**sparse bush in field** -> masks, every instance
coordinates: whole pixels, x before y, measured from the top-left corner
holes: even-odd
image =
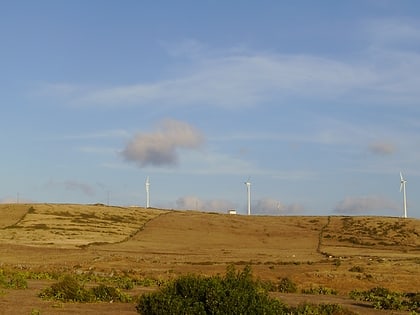
[[[121,292],[120,289],[113,287],[107,286],[102,284],[89,290],[91,291],[95,301],[101,301],[110,302],[114,301],[125,302],[129,302],[132,300],[131,297],[126,294]]]
[[[296,293],[297,291],[297,286],[293,281],[286,277],[284,278],[282,278],[278,284],[277,289],[278,292],[287,293]]]
[[[308,289],[302,289],[301,293],[302,292],[304,294],[323,295],[337,295],[337,291],[334,289],[320,286],[318,287],[312,287]]]
[[[8,282],[8,286],[9,288],[18,289],[26,289],[28,286],[27,281],[24,275],[20,273],[16,273],[11,276]]]
[[[65,302],[83,302],[106,301],[108,302],[113,301],[127,302],[131,301],[131,297],[128,295],[120,291],[120,289],[102,284],[98,286],[88,289],[81,285],[77,279],[67,274],[62,280],[52,285],[51,287],[47,288],[40,293],[40,297],[50,299],[59,300]]]
[[[17,289],[25,289],[28,287],[27,282],[25,276],[21,273],[15,273],[8,275],[5,274],[3,270],[0,270],[0,287],[6,288]]]
[[[228,269],[224,277],[217,276],[209,277],[204,277],[193,275],[183,276],[169,283],[158,292],[142,295],[136,308],[139,313],[148,315],[161,314],[267,314],[285,314],[288,308],[278,300],[269,297],[267,292],[260,286],[259,282],[253,280],[250,268],[247,265],[242,272],[237,272],[231,265]]]
[[[351,272],[357,272],[361,273],[364,272],[364,268],[360,266],[353,266],[348,270]]]
[[[69,301],[76,302],[88,302],[94,299],[88,290],[83,287],[75,278],[67,274],[62,280],[58,282],[47,288],[41,292],[40,297],[63,301],[65,302]]]
[[[111,282],[117,286],[117,288],[128,290],[133,289],[136,282],[136,281],[128,277],[124,277],[117,277],[111,281]]]

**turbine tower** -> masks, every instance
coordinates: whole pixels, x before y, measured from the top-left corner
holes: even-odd
[[[251,215],[251,184],[249,180],[249,179],[244,183],[247,187],[247,214],[250,215]]]
[[[400,193],[402,190],[403,194],[403,204],[404,218],[407,218],[407,207],[406,190],[406,185],[407,181],[403,178],[402,172],[400,172]]]
[[[145,184],[146,192],[146,208],[149,208],[150,206],[150,185],[149,176],[147,176]]]

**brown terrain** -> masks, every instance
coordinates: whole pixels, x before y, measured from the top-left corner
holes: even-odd
[[[228,265],[234,264],[238,270],[249,264],[255,277],[275,282],[284,277],[290,278],[301,290],[320,286],[337,290],[338,295],[272,294],[291,306],[306,301],[317,303],[337,303],[361,314],[400,314],[396,312],[380,311],[350,299],[347,294],[354,289],[366,290],[378,286],[401,292],[420,292],[420,220],[385,217],[247,216],[189,211],[174,211],[133,207],[110,207],[102,205],[42,204],[0,204],[0,271],[26,271],[35,273],[90,274],[106,277],[117,275],[128,275],[137,279],[151,279],[162,282],[187,273],[206,275],[224,274]],[[136,314],[135,303],[65,303],[42,299],[37,295],[56,280],[28,280],[28,289],[10,289],[0,288],[0,314]],[[126,292],[134,297],[157,288],[138,286]]]

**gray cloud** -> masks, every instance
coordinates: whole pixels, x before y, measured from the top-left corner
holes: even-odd
[[[197,149],[202,145],[204,138],[200,132],[192,126],[184,122],[167,119],[159,124],[157,130],[150,133],[139,133],[132,138],[121,153],[126,161],[135,162],[140,167],[144,167],[149,165],[156,166],[165,166],[176,165],[178,161],[178,149]]]
[[[369,151],[374,154],[381,155],[390,155],[394,153],[395,153],[396,149],[395,145],[393,143],[387,142],[374,142],[369,145]]]
[[[256,201],[252,206],[253,210],[250,212],[258,214],[277,215],[300,214],[304,211],[304,206],[297,204],[292,204],[288,205],[281,203],[281,202],[271,198],[263,198]]]
[[[384,214],[384,212],[391,212],[398,211],[398,206],[393,201],[381,196],[366,196],[364,197],[347,197],[343,200],[338,203],[334,210],[334,212],[342,214],[366,215],[374,213],[379,213]]]

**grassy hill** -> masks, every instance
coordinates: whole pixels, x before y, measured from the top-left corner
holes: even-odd
[[[0,264],[28,269],[102,273],[115,272],[138,274],[145,277],[168,278],[184,273],[193,272],[208,274],[222,273],[228,264],[244,265],[251,264],[256,274],[262,278],[275,279],[287,276],[297,281],[301,286],[324,285],[346,291],[355,287],[368,288],[379,284],[396,289],[410,290],[418,285],[412,281],[414,275],[419,275],[420,263],[420,220],[382,217],[251,216],[232,215],[191,211],[173,211],[135,207],[111,207],[103,205],[39,204],[15,204],[11,205],[0,205]]]

